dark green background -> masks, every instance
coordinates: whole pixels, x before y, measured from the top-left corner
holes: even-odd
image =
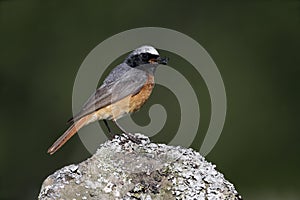
[[[228,108],[226,122],[222,135],[214,149],[207,157],[230,180],[245,199],[298,199],[300,195],[299,173],[300,161],[299,109],[300,95],[299,70],[300,64],[299,54],[300,42],[300,1],[261,1],[245,3],[238,1],[219,2],[213,1],[209,3],[182,1],[118,1],[98,1],[77,3],[73,1],[43,1],[35,1],[1,0],[0,5],[0,122],[0,199],[36,199],[42,182],[48,175],[65,165],[82,161],[89,156],[78,137],[73,138],[54,156],[47,155],[46,150],[66,127],[65,122],[71,115],[71,99],[73,83],[78,69],[86,55],[103,40],[117,33],[133,28],[150,26],[165,27],[185,33],[196,40],[205,48],[215,61],[222,75],[226,89],[228,101]],[[202,128],[204,132],[209,120],[209,99],[202,78],[190,76],[198,95],[203,99],[200,106],[204,116]],[[170,54],[171,58],[170,65],[178,68],[185,67],[187,75],[193,73],[184,60]],[[203,138],[201,132],[192,146],[197,149]],[[146,106],[135,116],[142,116],[148,111]],[[160,89],[156,88],[152,101],[156,100]]]

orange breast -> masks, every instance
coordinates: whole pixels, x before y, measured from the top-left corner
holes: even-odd
[[[136,111],[141,108],[141,107],[146,101],[149,97],[150,96],[154,86],[154,79],[153,75],[149,75],[146,83],[137,94],[128,96],[119,101],[100,109],[94,113],[90,114],[90,121],[87,123],[90,123],[97,120],[106,119],[113,119],[115,120],[120,118],[129,113],[135,112]]]
[[[142,89],[141,89],[139,93],[131,97],[130,100],[129,104],[130,106],[130,112],[132,112],[136,111],[141,108],[141,107],[146,101],[149,97],[150,96],[154,86],[154,79],[153,75],[149,76],[148,75],[148,79],[146,83]]]

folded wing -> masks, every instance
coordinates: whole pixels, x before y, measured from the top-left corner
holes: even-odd
[[[137,69],[132,68],[121,76],[116,80],[108,84],[104,84],[94,92],[83,106],[81,111],[76,115],[67,122],[72,123],[93,112],[102,108],[118,101],[130,95],[132,96],[138,93],[147,81],[147,72]]]

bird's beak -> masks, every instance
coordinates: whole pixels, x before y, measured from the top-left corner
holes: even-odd
[[[167,65],[167,64],[169,60],[169,58],[165,57],[159,57],[158,56],[157,61],[158,64]]]

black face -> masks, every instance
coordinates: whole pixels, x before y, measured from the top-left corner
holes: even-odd
[[[154,55],[149,53],[140,53],[142,54],[132,55],[134,56],[129,56],[125,61],[128,65],[132,67],[136,67],[145,64],[158,64],[159,57],[158,55]]]

